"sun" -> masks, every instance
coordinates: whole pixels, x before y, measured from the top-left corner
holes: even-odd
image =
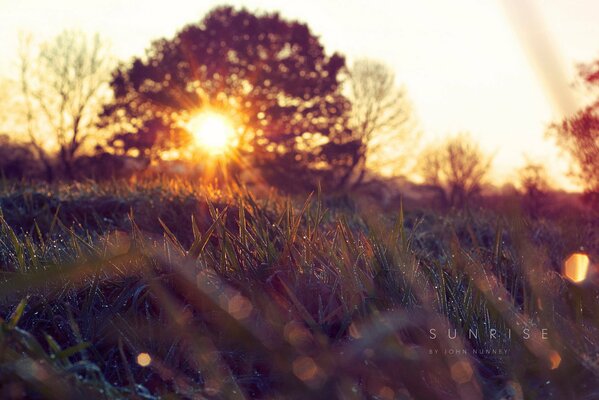
[[[196,145],[203,150],[213,155],[221,155],[236,145],[237,137],[235,128],[231,120],[226,116],[220,113],[212,111],[203,111],[192,118],[187,123],[185,127],[193,136]]]

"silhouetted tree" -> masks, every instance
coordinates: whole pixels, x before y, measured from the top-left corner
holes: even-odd
[[[345,179],[353,180],[352,185],[357,186],[363,182],[368,167],[377,171],[385,170],[395,172],[404,168],[406,163],[405,154],[402,150],[409,148],[413,149],[419,139],[419,135],[414,125],[411,107],[404,90],[396,85],[394,72],[387,66],[377,61],[366,59],[360,59],[355,62],[349,72],[349,97],[352,104],[352,110],[350,122],[353,135],[361,145],[355,155],[352,166]]]
[[[576,164],[572,171],[594,202],[599,200],[599,95],[593,102],[572,116],[563,120],[560,124],[553,125],[549,132],[565,150],[569,152]],[[580,67],[580,74],[584,83],[594,93],[599,94],[599,59],[593,63]]]
[[[419,167],[420,173],[427,183],[443,189],[445,203],[452,206],[467,205],[473,198],[479,194],[485,179],[489,172],[493,157],[486,156],[468,134],[459,134],[440,144],[432,145],[424,151],[419,160]]]
[[[536,163],[528,160],[524,166],[518,170],[519,185],[523,195],[523,206],[530,215],[536,216],[540,213],[550,187],[548,175],[545,166],[540,163]]]
[[[242,131],[238,152],[241,160],[259,168],[270,182],[289,188],[313,185],[319,179],[328,187],[351,166],[353,155],[360,145],[350,135],[347,122],[350,104],[340,91],[339,73],[345,66],[344,58],[337,54],[328,57],[319,41],[305,24],[284,20],[277,14],[254,14],[245,10],[222,7],[212,11],[199,23],[186,26],[173,38],[154,41],[145,56],[121,65],[113,75],[111,84],[116,99],[104,109],[104,123],[114,130],[113,150],[118,153],[151,156],[157,151],[185,145],[189,140],[189,133],[182,129],[183,123],[203,109],[216,109],[228,115]]]
[[[52,39],[41,44],[38,51],[33,47],[31,37],[22,36],[19,53],[20,83],[27,123],[27,134],[32,147],[46,167],[48,179],[52,179],[52,147],[58,147],[58,158],[66,175],[73,178],[72,165],[76,154],[91,134],[96,132],[97,115],[108,93],[107,84],[111,68],[111,60],[106,47],[97,34],[91,39],[81,32],[73,31],[64,31]]]

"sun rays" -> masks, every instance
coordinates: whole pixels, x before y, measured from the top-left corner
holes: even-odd
[[[238,135],[234,125],[230,118],[223,114],[216,111],[208,110],[200,113],[193,117],[185,124],[185,128],[193,135],[194,145],[211,155],[218,156],[222,156],[229,150],[233,149],[238,144]]]

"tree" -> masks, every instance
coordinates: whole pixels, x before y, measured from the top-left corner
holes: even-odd
[[[28,138],[37,155],[46,167],[47,176],[50,180],[53,176],[51,159],[53,148],[57,150],[58,159],[66,175],[72,179],[74,176],[72,165],[76,155],[88,138],[96,131],[97,115],[108,94],[107,83],[112,66],[107,47],[97,34],[91,39],[81,32],[75,31],[64,31],[52,39],[41,44],[37,52],[33,47],[31,37],[23,36],[20,44],[19,59],[21,92],[23,96]]]
[[[526,164],[518,170],[519,184],[521,190],[523,194],[523,206],[531,216],[535,217],[539,215],[546,199],[547,193],[551,187],[549,183],[548,173],[544,165],[527,160]]]
[[[352,110],[350,122],[353,135],[361,145],[353,161],[352,168],[345,179],[349,180],[354,179],[353,185],[358,186],[364,181],[366,169],[396,171],[404,167],[406,163],[401,150],[407,148],[406,143],[414,146],[419,138],[419,134],[414,127],[411,108],[404,90],[396,86],[394,72],[387,66],[377,61],[366,59],[359,59],[353,65],[349,74],[349,97],[352,104]]]
[[[450,138],[438,145],[432,145],[426,149],[420,157],[419,166],[420,173],[426,182],[442,189],[444,203],[453,206],[468,204],[473,198],[479,194],[483,184],[490,170],[492,160],[492,156],[485,156],[478,144],[474,142],[468,134],[462,133]]]
[[[216,109],[233,120],[241,132],[238,155],[241,160],[254,166],[272,183],[287,187],[314,186],[317,180],[326,185],[337,180],[350,164],[357,145],[350,134],[347,121],[350,104],[341,93],[339,74],[345,66],[344,58],[337,54],[326,55],[323,47],[305,24],[284,20],[277,13],[256,15],[245,10],[235,10],[229,6],[213,9],[201,22],[186,26],[171,39],[161,39],[153,42],[143,58],[136,58],[115,70],[111,84],[116,99],[104,108],[104,123],[114,131],[113,152],[152,157],[164,150],[184,146],[189,140],[189,133],[183,128],[185,121],[206,109]]]
[[[599,198],[599,95],[594,101],[570,117],[564,119],[561,123],[552,125],[549,131],[549,135],[554,137],[557,141],[572,157],[576,164],[573,169],[573,175],[577,178],[591,198]],[[580,66],[580,76],[590,91],[599,94],[599,59],[592,64]]]

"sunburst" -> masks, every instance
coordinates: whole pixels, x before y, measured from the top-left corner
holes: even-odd
[[[235,127],[231,120],[226,115],[213,111],[203,111],[192,118],[186,123],[185,127],[193,136],[195,144],[201,149],[213,155],[222,155],[236,146],[238,138]]]

